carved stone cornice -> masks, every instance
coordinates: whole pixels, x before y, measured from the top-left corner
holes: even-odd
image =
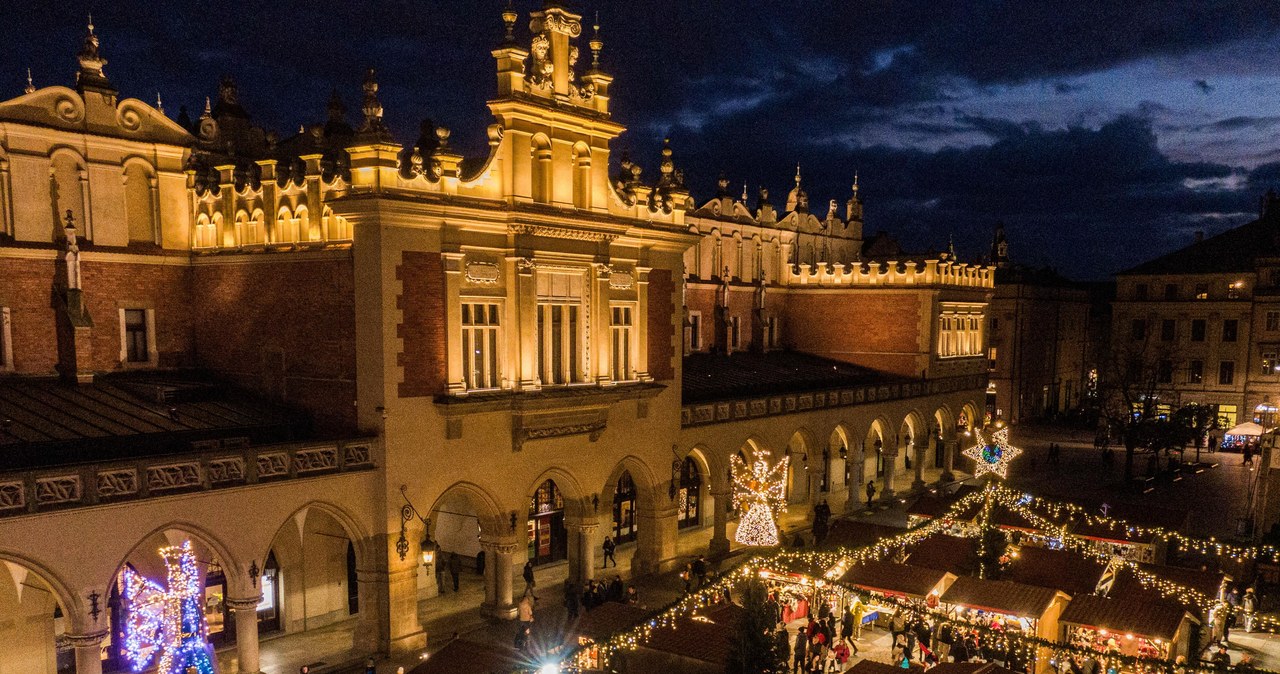
[[[256,612],[256,608],[262,602],[262,594],[256,597],[248,598],[225,598],[225,604],[235,612],[246,611],[252,611]]]
[[[536,224],[516,223],[508,226],[509,233],[519,235],[530,235],[554,238],[603,242],[611,242],[619,236],[614,233],[600,232],[548,225]]]
[[[75,634],[67,633],[61,637],[70,648],[83,648],[100,647],[103,640],[109,632],[108,628],[102,630],[84,634]]]
[[[481,548],[488,554],[503,554],[510,555],[515,553],[520,547],[517,543],[508,541],[497,541],[481,539],[480,544]]]

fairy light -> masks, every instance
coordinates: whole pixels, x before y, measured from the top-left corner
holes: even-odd
[[[983,429],[975,432],[977,444],[963,451],[963,455],[975,461],[975,473],[973,477],[977,478],[989,473],[1003,479],[1007,478],[1008,464],[1020,454],[1022,450],[1009,444],[1009,426],[1002,426],[987,435]]]
[[[786,510],[785,481],[789,457],[783,457],[777,464],[770,464],[767,453],[758,449],[753,452],[753,460],[749,468],[739,456],[732,457],[734,486],[733,501],[735,507],[743,513],[734,538],[739,543],[750,546],[776,546],[779,542],[776,516]]]
[[[142,576],[128,566],[122,572],[124,598],[128,612],[125,627],[125,654],[135,670],[143,670],[158,651],[157,674],[189,674],[193,669],[198,674],[214,674],[201,603],[202,596],[199,571],[190,541],[186,541],[180,546],[167,546],[158,550],[167,567],[167,590],[155,582]]]

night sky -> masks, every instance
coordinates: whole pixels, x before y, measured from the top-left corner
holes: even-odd
[[[1051,266],[1076,279],[1097,279],[1191,242],[1196,230],[1214,233],[1254,218],[1260,193],[1280,183],[1280,4],[1272,0],[1224,2],[971,2],[862,0],[750,3],[604,1],[570,3],[589,18],[598,9],[605,46],[602,64],[613,76],[613,117],[630,128],[614,149],[631,151],[653,181],[661,138],[668,136],[699,204],[712,195],[720,172],[754,195],[762,183],[781,203],[799,161],[815,211],[832,198],[845,202],[855,170],[860,174],[868,234],[888,230],[914,251],[945,247],[951,237],[963,259],[985,254],[994,222],[1005,221],[1015,262]],[[359,116],[359,86],[365,66],[377,67],[386,119],[401,142],[411,143],[424,117],[454,129],[451,143],[470,154],[481,154],[495,80],[490,49],[500,41],[502,1],[228,2],[118,0],[93,3],[20,1],[8,3],[0,29],[0,97],[19,95],[29,65],[37,85],[71,84],[86,12],[93,11],[108,75],[124,95],[153,101],[158,90],[171,117],[182,104],[196,117],[224,73],[237,79],[241,101],[258,124],[286,133],[323,119],[325,102],[336,86],[354,123]],[[518,36],[527,43],[530,0],[520,0]]]

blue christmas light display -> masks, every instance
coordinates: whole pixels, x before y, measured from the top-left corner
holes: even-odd
[[[201,603],[202,593],[199,573],[189,540],[178,546],[168,546],[158,550],[167,567],[167,590],[128,567],[122,572],[123,592],[127,613],[125,628],[125,654],[136,672],[144,669],[158,652],[157,674],[188,674],[192,669],[199,674],[215,674],[210,645],[206,639],[206,629]]]

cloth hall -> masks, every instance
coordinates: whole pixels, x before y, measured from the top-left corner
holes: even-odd
[[[376,73],[369,69],[351,115],[337,94],[291,136],[257,127],[229,77],[217,84],[198,119],[177,118],[129,94],[129,73],[108,72],[109,28],[89,26],[64,85],[29,87],[0,103],[0,577],[0,672],[128,671],[123,574],[164,578],[160,547],[192,542],[211,639],[242,673],[260,671],[260,636],[345,628],[363,652],[409,652],[443,636],[425,632],[421,615],[439,600],[436,569],[446,555],[484,561],[482,611],[497,620],[514,617],[513,582],[527,560],[583,581],[598,573],[605,535],[630,552],[631,574],[682,566],[690,551],[720,555],[731,548],[730,460],[757,450],[791,458],[786,495],[797,518],[824,499],[837,509],[864,501],[868,481],[880,500],[957,478],[960,438],[981,420],[986,383],[986,316],[994,269],[867,244],[857,188],[821,207],[811,203],[798,169],[786,199],[735,193],[723,179],[715,196],[690,194],[676,148],[663,145],[659,165],[649,169],[609,155],[625,126],[610,115],[611,78],[599,30],[556,3],[522,17],[510,9],[494,24],[496,88],[489,82],[488,154],[463,157],[442,125],[417,140],[394,137],[383,119],[418,111],[383,110]]]

